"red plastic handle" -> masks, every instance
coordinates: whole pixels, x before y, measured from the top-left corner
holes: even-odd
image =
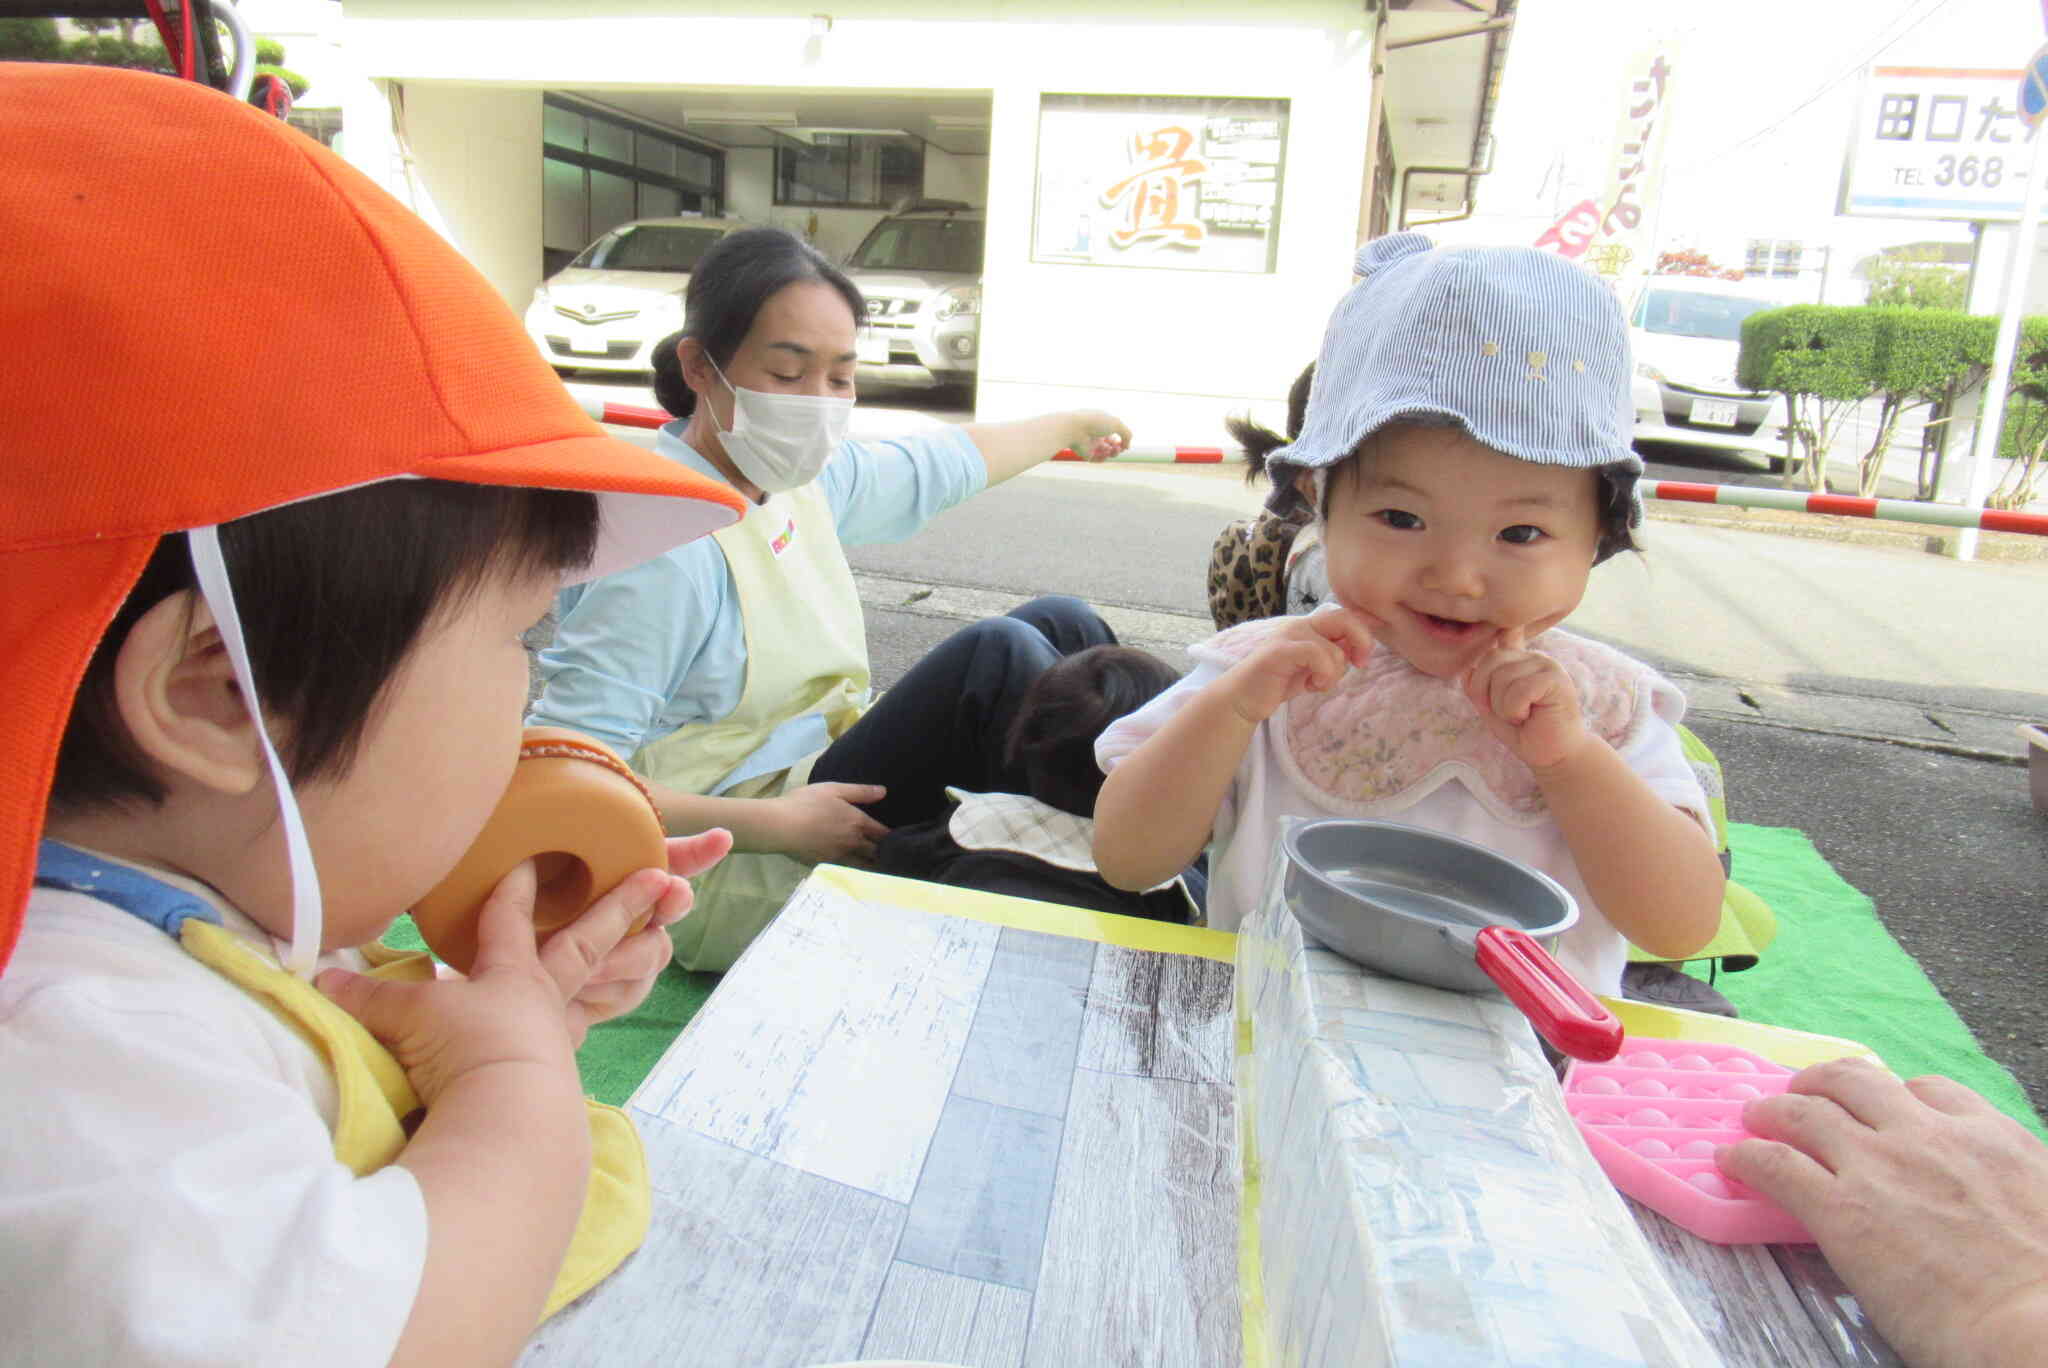
[[[1525,932],[1517,928],[1489,925],[1476,935],[1475,963],[1527,1017],[1538,1034],[1568,1056],[1591,1062],[1610,1060],[1618,1054],[1624,1038],[1623,1024]]]

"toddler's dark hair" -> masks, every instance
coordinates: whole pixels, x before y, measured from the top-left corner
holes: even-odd
[[[1246,452],[1246,483],[1254,483],[1266,474],[1267,457],[1274,451],[1298,437],[1303,425],[1315,371],[1315,362],[1310,362],[1289,387],[1286,436],[1274,432],[1246,416],[1232,416],[1225,420],[1226,429]]]
[[[688,417],[697,398],[684,379],[676,345],[687,336],[698,340],[719,368],[725,368],[752,327],[762,305],[785,286],[814,280],[832,287],[849,306],[857,329],[866,323],[865,299],[850,279],[824,255],[792,233],[777,227],[738,230],[721,238],[695,264],[685,296],[685,326],[657,343],[651,356],[656,401],[673,416]]]
[[[588,493],[406,479],[386,481],[269,510],[221,525],[219,534],[261,701],[293,781],[345,774],[373,709],[424,627],[439,613],[454,609],[495,576],[566,572],[589,563],[600,527],[597,499]],[[126,803],[159,803],[165,795],[120,717],[114,693],[114,665],[122,644],[140,617],[167,597],[197,585],[184,533],[165,535],[113,620],[82,677],[61,745],[49,805],[68,812]]]
[[[1080,651],[1051,665],[1027,689],[1006,742],[1006,765],[1025,771],[1029,795],[1076,816],[1091,817],[1104,777],[1094,758],[1095,739],[1113,722],[1140,707],[1175,683],[1180,676],[1169,664],[1140,649],[1105,644]]]

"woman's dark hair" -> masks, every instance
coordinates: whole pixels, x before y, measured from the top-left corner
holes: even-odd
[[[599,527],[597,500],[589,493],[470,485],[431,480],[392,480],[288,505],[223,524],[219,534],[259,693],[292,780],[345,774],[372,711],[424,627],[496,577],[569,571],[590,561]],[[113,681],[117,652],[140,617],[164,599],[196,585],[185,534],[164,536],[86,666],[63,737],[50,802],[71,811],[127,802],[159,803],[164,795],[118,713]]]
[[[716,364],[725,368],[750,330],[762,305],[786,285],[815,280],[831,286],[847,302],[857,329],[865,325],[865,301],[855,284],[820,252],[790,232],[777,228],[744,229],[722,237],[695,263],[686,293],[684,327],[657,343],[652,354],[656,401],[673,416],[688,417],[697,398],[684,380],[676,345],[685,337],[697,339]]]
[[[1074,815],[1090,818],[1104,777],[1095,760],[1094,742],[1106,727],[1168,689],[1179,677],[1171,666],[1146,652],[1129,647],[1106,645],[1089,648],[1064,658],[1047,668],[1027,689],[1006,742],[1006,765],[1025,770],[1029,796]]]
[[[1254,483],[1265,475],[1267,459],[1270,453],[1298,438],[1303,425],[1315,370],[1315,363],[1311,362],[1296,378],[1289,389],[1286,435],[1282,436],[1255,422],[1248,415],[1226,418],[1225,428],[1246,452],[1246,483]]]

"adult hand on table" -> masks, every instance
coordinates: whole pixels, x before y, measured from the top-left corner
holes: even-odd
[[[1743,1121],[1757,1137],[1720,1150],[1717,1159],[1726,1174],[1778,1202],[1804,1222],[1831,1263],[1893,1346],[1915,1366],[2036,1364],[2048,1356],[2048,1147],[1964,1085],[1938,1076],[1902,1082],[1867,1060],[1839,1060],[1808,1068],[1793,1079],[1786,1094],[1749,1103]]]
[[[874,785],[824,782],[802,786],[781,797],[767,800],[772,808],[764,846],[807,864],[871,861],[878,841],[889,830],[857,805],[876,802],[887,796],[885,787]]]

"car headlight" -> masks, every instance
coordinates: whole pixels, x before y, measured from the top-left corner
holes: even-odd
[[[1662,371],[1647,362],[1638,362],[1635,368],[1637,376],[1659,382],[1663,382],[1666,378]]]
[[[979,316],[981,300],[981,288],[979,284],[952,287],[940,292],[936,299],[934,314],[941,322],[960,316]]]
[[[531,303],[532,306],[540,306],[548,304],[550,299],[548,288],[546,284],[542,284],[535,289]]]

